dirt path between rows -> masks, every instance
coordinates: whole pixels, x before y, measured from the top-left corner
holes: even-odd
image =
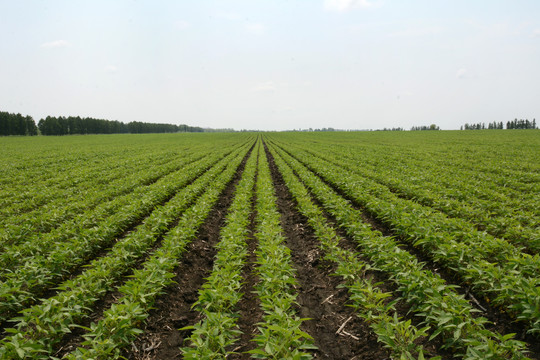
[[[526,333],[527,328],[521,325],[514,320],[506,313],[492,306],[480,296],[474,296],[472,291],[465,286],[459,277],[454,273],[443,268],[434,262],[431,257],[420,249],[414,247],[401,237],[394,232],[391,227],[376,217],[376,214],[369,213],[362,204],[360,204],[337,187],[323,178],[318,174],[312,171],[318,178],[342,197],[350,202],[353,207],[362,213],[362,220],[367,223],[374,229],[379,231],[385,236],[390,236],[395,238],[401,243],[400,247],[413,255],[420,261],[424,263],[424,268],[437,274],[449,284],[457,285],[456,291],[467,299],[473,308],[479,311],[472,316],[482,316],[488,319],[490,323],[486,324],[486,328],[492,331],[502,334],[514,333],[516,339],[527,343],[528,351],[527,356],[531,358],[540,360],[540,342],[537,337]],[[330,216],[329,217],[335,224],[335,220]],[[418,318],[414,321],[418,322]]]
[[[250,358],[245,352],[252,350],[256,347],[255,343],[251,341],[257,332],[257,323],[262,321],[263,313],[260,307],[260,301],[255,291],[255,286],[260,281],[255,268],[257,258],[256,251],[258,244],[255,234],[256,224],[255,220],[257,213],[255,208],[256,198],[255,190],[254,195],[251,200],[251,204],[250,225],[249,223],[247,242],[248,253],[242,273],[244,283],[240,291],[243,293],[242,299],[238,302],[237,307],[239,315],[237,323],[239,329],[242,333],[235,345],[230,350],[235,352],[227,357],[233,360]],[[258,170],[254,178],[257,180]]]
[[[303,329],[313,337],[318,350],[314,351],[314,357],[322,359],[389,359],[389,352],[379,343],[367,324],[355,314],[353,308],[347,306],[348,294],[346,288],[337,288],[341,283],[341,279],[333,274],[336,266],[325,259],[318,247],[319,243],[308,224],[306,218],[296,210],[296,205],[271,155],[267,149],[267,155],[276,192],[278,199],[277,203],[281,216],[281,221],[287,241],[286,245],[292,250],[293,267],[297,270],[298,289],[299,317],[312,319],[304,322]]]
[[[180,328],[194,324],[200,320],[200,313],[191,309],[192,304],[198,299],[198,292],[205,280],[209,275],[212,269],[216,252],[215,246],[219,240],[220,229],[224,225],[227,211],[233,200],[235,188],[240,179],[252,148],[248,153],[239,167],[232,181],[227,185],[225,190],[201,227],[196,238],[188,247],[175,272],[174,284],[165,289],[165,293],[158,298],[142,330],[144,331],[123,354],[129,360],[140,360],[159,359],[168,360],[181,358],[181,352],[180,347],[184,345],[184,340],[190,336],[190,331],[179,331]]]

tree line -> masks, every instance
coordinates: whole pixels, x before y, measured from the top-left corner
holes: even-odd
[[[153,133],[197,132],[207,131],[204,128],[185,125],[179,125],[160,123],[150,123],[133,121],[126,124],[122,122],[87,117],[83,118],[77,116],[61,117],[56,117],[48,116],[44,119],[40,120],[37,125],[31,116],[23,116],[20,114],[14,114],[6,112],[0,112],[0,136],[5,135],[64,135],[87,134]]]
[[[6,112],[0,112],[0,136],[9,135],[27,135],[29,136],[38,135],[38,129],[36,126],[35,122],[31,116],[24,116],[19,113],[18,114],[14,114]]]
[[[416,131],[433,130],[440,130],[440,127],[434,124],[432,124],[428,126],[413,126],[411,129],[411,131]]]
[[[142,133],[164,133],[187,132],[204,132],[203,128],[184,125],[178,125],[162,123],[150,123],[133,121],[126,124],[118,121],[113,121],[101,119],[74,117],[54,117],[48,116],[44,119],[41,119],[37,125],[42,135],[63,135],[86,134],[97,134]]]
[[[518,120],[517,118],[512,121],[508,121],[506,124],[506,129],[538,129],[534,118],[531,122],[527,119],[522,119]],[[494,122],[492,123],[488,123],[487,128],[485,123],[468,124],[468,123],[461,127],[461,130],[472,130],[495,129],[504,129],[504,125],[503,122]]]

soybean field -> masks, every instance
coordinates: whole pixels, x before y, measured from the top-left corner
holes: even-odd
[[[540,132],[535,130],[491,130],[481,131],[200,133],[0,138],[0,359],[509,359],[540,359]]]

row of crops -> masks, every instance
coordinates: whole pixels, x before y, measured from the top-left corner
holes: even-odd
[[[179,357],[189,359],[238,358],[285,359],[338,358],[342,347],[358,357],[408,359],[540,359],[540,194],[540,140],[527,133],[498,137],[498,131],[474,134],[439,132],[435,134],[310,133],[120,135],[35,139],[3,138],[0,208],[0,359],[153,359],[170,358],[165,348],[175,348]],[[300,262],[290,226],[284,226],[291,217],[316,251],[316,259]],[[339,279],[338,285],[331,287],[297,277],[300,271]],[[183,278],[182,287],[192,287],[193,296],[179,296],[175,290]],[[321,312],[321,319],[338,318],[311,326],[313,312]],[[317,288],[324,288],[324,297],[313,301]],[[211,254],[197,265],[193,255]],[[185,315],[173,311],[183,301]],[[327,304],[341,297],[345,300],[331,308]],[[161,324],[167,331],[156,331],[152,324]],[[166,322],[169,316],[188,320]],[[303,302],[311,295],[311,310]]]

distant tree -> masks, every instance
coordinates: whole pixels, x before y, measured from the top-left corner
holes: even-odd
[[[518,120],[516,117],[513,121],[508,121],[506,125],[506,129],[536,129],[536,122],[534,118],[532,122],[527,119],[522,119]]]
[[[36,127],[34,120],[29,116],[24,117],[20,114],[12,114],[5,112],[0,112],[0,135],[37,135],[39,131],[43,135],[62,135],[85,134],[103,134],[126,133],[172,133],[181,131],[184,132],[205,132],[203,128],[189,126],[185,124],[181,125],[158,123],[131,122],[127,124],[116,120],[112,121],[102,119],[74,117],[56,117],[48,116],[44,119],[40,119]],[[209,129],[210,132],[216,129]],[[233,131],[231,128],[226,131]]]
[[[26,127],[26,135],[32,136],[36,136],[38,134],[38,130],[36,125],[35,122],[31,116],[27,116],[25,117]]]
[[[37,135],[37,130],[35,122],[31,116],[24,116],[19,113],[15,114],[6,112],[0,112],[0,135],[6,136],[7,135]]]
[[[0,112],[0,136],[10,135],[9,134],[9,114],[6,112]]]
[[[432,124],[428,126],[413,126],[411,129],[411,131],[415,131],[432,130],[440,130],[439,126],[435,125],[436,124]]]
[[[60,135],[60,125],[57,118],[55,117],[48,116],[44,119],[41,119],[38,123],[38,127],[42,135]]]
[[[486,128],[486,124],[482,122],[483,123],[470,124],[466,123],[460,128],[463,130],[471,130],[492,129],[504,129],[504,125],[503,122],[495,122],[495,121],[491,123],[488,123]],[[507,128],[512,128],[512,126],[516,126],[514,122],[507,122]],[[517,119],[516,122],[517,124]]]

